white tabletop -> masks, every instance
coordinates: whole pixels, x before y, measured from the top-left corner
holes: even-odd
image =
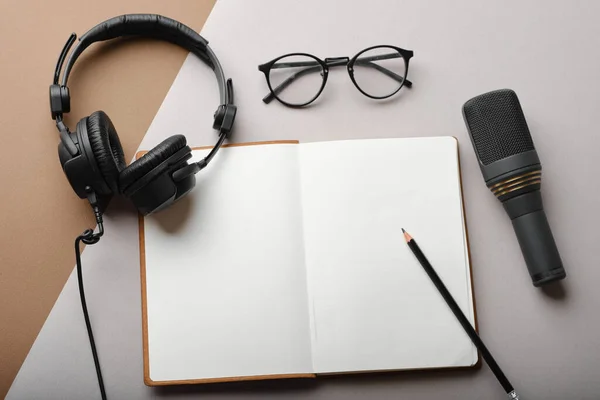
[[[238,109],[234,142],[279,139],[310,141],[350,138],[453,135],[459,142],[480,334],[524,399],[597,399],[600,392],[600,323],[598,317],[600,262],[596,246],[600,221],[597,152],[600,148],[597,121],[600,103],[600,44],[600,2],[516,1],[372,1],[358,2],[305,0],[301,2],[219,0],[202,32],[221,61],[227,75],[233,78]],[[88,300],[109,399],[330,399],[502,399],[506,397],[487,366],[469,371],[419,372],[321,378],[314,381],[291,381],[157,388],[145,387],[142,378],[141,316],[137,216],[125,200],[114,201],[105,217],[106,235],[98,245],[86,247],[83,257]],[[546,211],[568,275],[562,286],[543,291],[532,286],[510,222],[498,201],[484,185],[461,115],[461,104],[475,95],[498,88],[511,88],[518,93],[544,169],[542,189]],[[309,52],[321,57],[351,56],[363,48],[378,44],[390,44],[415,51],[408,77],[415,85],[390,101],[378,102],[364,97],[353,87],[344,69],[332,69],[324,93],[314,107],[295,111],[275,102],[265,106],[260,100],[268,91],[257,65],[288,52]],[[8,394],[8,399],[84,399],[100,398],[73,274],[64,288]],[[212,115],[217,105],[217,90],[212,71],[190,55],[140,147],[146,150],[173,133],[185,133],[191,145],[213,145]]]

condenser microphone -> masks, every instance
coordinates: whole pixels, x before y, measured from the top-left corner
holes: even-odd
[[[567,277],[544,210],[540,191],[541,185],[542,167],[516,93],[508,88],[489,92],[475,97],[466,102],[463,107],[463,115],[486,185],[502,203],[511,220],[533,284],[537,287]]]

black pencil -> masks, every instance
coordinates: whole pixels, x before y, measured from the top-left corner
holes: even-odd
[[[406,241],[409,247],[428,275],[474,344],[480,352],[488,365],[508,395],[509,399],[518,400],[519,398],[511,384],[479,336],[446,287],[411,235],[402,229]]]

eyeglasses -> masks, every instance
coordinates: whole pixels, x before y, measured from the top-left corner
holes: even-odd
[[[411,88],[413,83],[406,78],[408,71],[409,61],[413,56],[413,51],[386,45],[379,45],[362,50],[352,58],[344,57],[326,58],[322,60],[313,55],[304,53],[290,53],[258,66],[259,71],[264,73],[270,93],[262,99],[264,103],[269,103],[274,99],[289,107],[303,107],[315,101],[323,91],[326,83],[330,67],[346,66],[351,80],[355,86],[363,95],[375,99],[386,99],[397,93],[404,86]]]

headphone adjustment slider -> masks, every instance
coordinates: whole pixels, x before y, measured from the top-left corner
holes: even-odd
[[[56,117],[56,126],[60,134],[61,143],[71,156],[71,157],[76,157],[79,153],[78,149],[70,135],[69,129],[63,121],[61,116]]]
[[[49,88],[49,92],[51,115],[52,119],[56,120],[58,117],[62,117],[63,114],[70,112],[70,95],[68,87],[57,84],[52,84]]]
[[[214,119],[213,128],[219,131],[219,135],[224,134],[228,137],[230,134],[233,127],[237,111],[237,107],[232,104],[221,104],[214,114]]]

